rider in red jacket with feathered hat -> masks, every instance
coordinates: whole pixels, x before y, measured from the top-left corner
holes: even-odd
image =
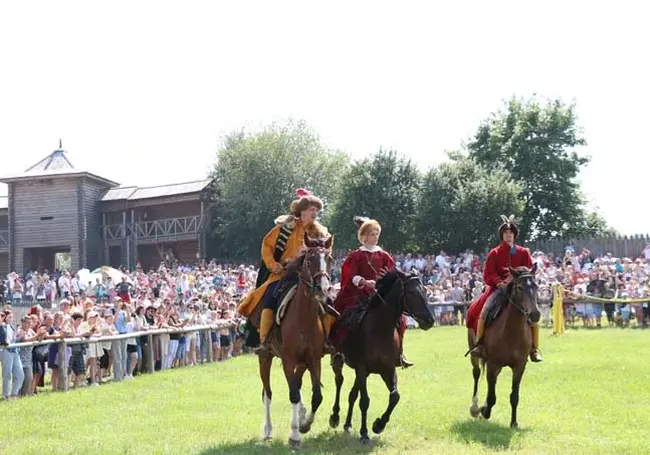
[[[476,331],[475,347],[471,351],[471,355],[478,357],[483,357],[483,347],[481,343],[485,326],[485,315],[488,308],[484,306],[488,300],[490,306],[498,296],[492,299],[488,299],[495,292],[501,292],[512,280],[508,267],[516,268],[522,266],[532,268],[533,264],[532,258],[529,250],[515,244],[519,231],[512,214],[509,218],[502,215],[503,222],[499,228],[499,236],[501,243],[489,252],[484,269],[484,280],[486,287],[483,293],[470,307],[468,311],[466,325],[471,334]],[[532,362],[542,362],[543,358],[539,349],[539,323],[531,324],[532,336],[532,349],[530,355]]]

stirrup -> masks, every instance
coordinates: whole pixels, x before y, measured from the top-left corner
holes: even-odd
[[[259,346],[253,348],[253,352],[257,354],[271,354],[271,349],[270,344],[267,339],[263,342],[260,342]]]
[[[535,363],[543,362],[543,357],[539,348],[535,348],[531,350],[530,355],[530,360]]]
[[[468,352],[472,357],[483,358],[485,354],[483,345],[479,342],[471,349]]]
[[[403,354],[400,354],[398,361],[398,365],[396,366],[400,366],[405,369],[414,366],[414,363],[409,361],[405,358]]]

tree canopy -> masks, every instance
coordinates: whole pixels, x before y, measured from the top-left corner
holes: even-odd
[[[331,230],[337,234],[337,247],[353,248],[359,245],[356,236],[357,229],[353,222],[354,216],[364,216],[377,219],[382,226],[381,242],[384,247],[394,251],[401,251],[416,247],[414,224],[419,193],[420,177],[418,169],[410,160],[394,151],[381,149],[375,154],[355,162],[343,176],[338,199],[328,220]]]
[[[335,200],[341,180],[349,165],[349,156],[343,152],[327,149],[318,136],[304,121],[289,121],[282,123],[273,123],[259,132],[235,131],[225,136],[218,151],[216,163],[212,172],[214,183],[215,217],[214,234],[219,246],[219,256],[234,258],[251,258],[260,256],[261,239],[273,226],[273,221],[277,216],[287,213],[291,202],[296,198],[295,192],[296,188],[305,187],[324,200],[326,214],[331,203]]]
[[[578,152],[578,148],[587,144],[578,127],[575,104],[567,104],[558,99],[541,102],[534,97],[528,100],[512,98],[508,101],[504,108],[494,113],[480,125],[476,133],[467,145],[471,157],[488,169],[506,169],[522,187],[521,197],[524,203],[521,225],[521,236],[529,240],[561,236],[568,232],[570,227],[583,225],[585,215],[584,200],[577,177],[580,171],[589,161],[589,157]]]

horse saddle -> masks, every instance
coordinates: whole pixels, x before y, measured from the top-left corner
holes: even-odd
[[[501,312],[508,304],[507,292],[503,289],[499,289],[490,296],[489,297],[485,305],[485,327],[487,327],[493,323],[497,319]]]
[[[350,330],[354,330],[359,328],[368,311],[368,300],[361,300],[359,304],[354,307],[346,309],[341,316],[340,322],[346,327]]]

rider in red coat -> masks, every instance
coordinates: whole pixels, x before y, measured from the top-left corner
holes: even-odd
[[[471,305],[468,311],[466,326],[472,332],[476,331],[476,339],[475,346],[471,352],[471,356],[483,357],[483,347],[480,342],[484,333],[486,308],[483,308],[491,295],[495,292],[500,292],[505,289],[512,280],[508,267],[516,268],[522,266],[532,268],[533,262],[529,250],[515,244],[519,232],[511,214],[510,218],[502,217],[504,221],[499,230],[500,244],[489,252],[484,269],[484,280],[486,288],[482,295]],[[543,358],[539,349],[539,323],[531,325],[533,344],[530,355],[532,362],[542,362]],[[489,300],[489,306],[499,297],[498,295]]]
[[[344,311],[358,306],[360,299],[372,296],[375,292],[376,281],[395,267],[395,260],[377,244],[382,229],[377,221],[359,217],[355,217],[355,221],[359,227],[358,238],[362,246],[348,254],[342,267],[341,280],[341,289],[336,298],[334,306],[342,315]],[[403,339],[406,328],[406,317],[402,315],[398,329],[400,340],[400,357],[398,366],[409,367],[414,364],[405,359],[402,351]],[[340,345],[346,334],[345,328],[338,324],[336,331],[338,335],[335,344]]]

